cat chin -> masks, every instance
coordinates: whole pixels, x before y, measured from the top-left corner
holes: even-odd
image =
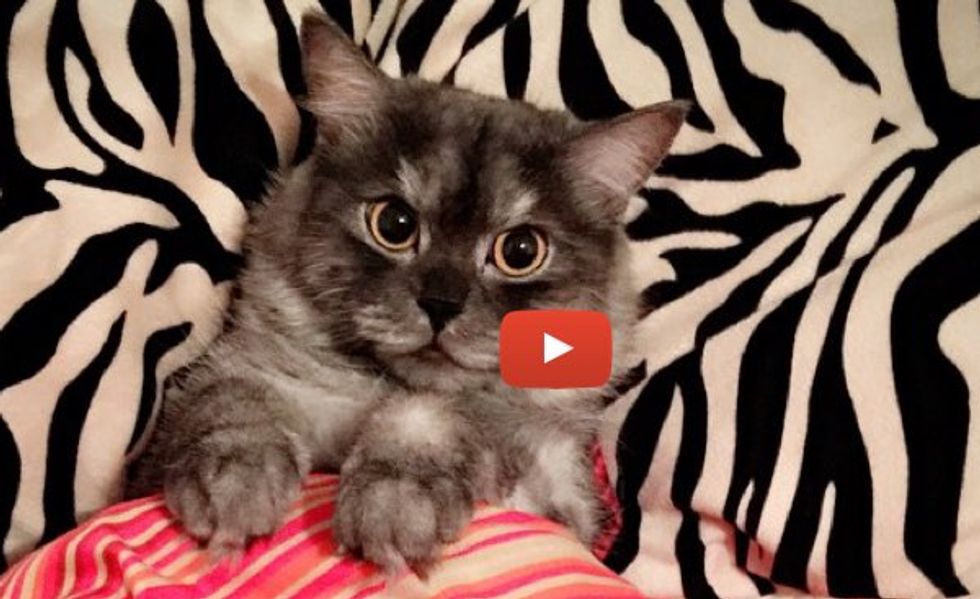
[[[495,342],[491,351],[481,351],[486,344],[469,342],[450,333],[444,333],[434,338],[431,337],[421,342],[411,343],[403,337],[398,346],[385,345],[375,342],[375,349],[385,361],[393,363],[396,367],[408,364],[407,368],[420,368],[424,370],[432,369],[445,372],[458,370],[476,373],[495,374],[499,368]]]
[[[456,356],[451,356],[445,352],[430,348],[426,348],[412,353],[389,357],[385,360],[393,371],[413,388],[450,393],[470,388],[483,387],[498,376],[496,364],[470,364],[461,360]]]

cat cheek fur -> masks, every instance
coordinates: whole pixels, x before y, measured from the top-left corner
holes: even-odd
[[[303,21],[304,66],[310,95],[304,102],[318,120],[318,142],[310,160],[282,176],[261,209],[255,210],[244,241],[246,261],[224,331],[199,359],[167,384],[159,422],[144,454],[133,467],[129,496],[164,487],[170,508],[201,541],[236,548],[278,526],[309,468],[342,470],[334,529],[346,547],[391,569],[407,563],[424,567],[437,558],[439,545],[452,539],[466,522],[476,499],[498,500],[555,518],[571,526],[585,543],[592,541],[602,516],[586,455],[600,417],[600,390],[521,390],[503,386],[496,371],[497,327],[507,310],[533,308],[586,308],[606,311],[613,326],[615,371],[632,368],[629,345],[636,296],[630,284],[625,235],[618,224],[628,196],[653,172],[683,121],[685,106],[673,102],[637,110],[607,123],[584,125],[562,112],[540,110],[524,103],[490,98],[414,79],[392,80],[381,74],[333,23],[309,15]],[[424,228],[418,251],[398,257],[384,254],[365,234],[364,203],[395,194],[414,207]],[[552,252],[542,270],[525,280],[507,280],[485,260],[493,236],[522,223],[546,230]],[[429,285],[455,286],[459,314],[445,322],[438,337],[417,302],[427,279]],[[409,518],[403,508],[406,496],[419,508]],[[454,281],[431,278],[452,268]],[[443,352],[423,348],[436,338]]]

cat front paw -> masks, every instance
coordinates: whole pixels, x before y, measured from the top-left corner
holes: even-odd
[[[304,468],[296,450],[285,435],[273,430],[252,434],[248,431],[216,431],[201,438],[168,468],[164,484],[165,503],[181,522],[188,533],[203,543],[216,555],[234,554],[243,550],[251,539],[272,533],[280,526],[289,507],[299,495]]]
[[[378,463],[369,463],[353,468],[345,468],[342,473],[333,524],[335,538],[343,548],[377,564],[390,573],[397,573],[408,567],[423,575],[439,556],[442,544],[454,541],[473,514],[473,492],[465,483],[448,475],[424,475]]]

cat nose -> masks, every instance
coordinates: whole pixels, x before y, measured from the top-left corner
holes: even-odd
[[[468,293],[468,283],[464,274],[452,265],[443,263],[432,265],[421,274],[421,289],[416,303],[427,315],[434,333],[438,334],[444,329],[447,323],[462,312]]]
[[[417,304],[427,315],[434,332],[438,335],[448,322],[461,313],[463,307],[460,302],[433,297],[422,297],[417,300]]]

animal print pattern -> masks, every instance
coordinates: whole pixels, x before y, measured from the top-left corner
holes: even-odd
[[[626,228],[634,242],[634,273],[643,290],[641,382],[612,402],[603,441],[625,523],[606,561],[648,594],[750,597],[796,588],[815,594],[870,596],[954,595],[980,592],[980,31],[980,8],[975,0],[697,0],[323,0],[328,11],[387,73],[422,77],[600,118],[674,96],[696,102],[672,154],[635,202]],[[312,139],[311,119],[290,100],[303,91],[295,26],[311,0],[196,2],[184,0],[7,0],[0,10],[0,147],[0,568],[116,499],[123,466],[152,426],[162,381],[213,338],[236,266],[242,225],[276,166],[302,159]]]

